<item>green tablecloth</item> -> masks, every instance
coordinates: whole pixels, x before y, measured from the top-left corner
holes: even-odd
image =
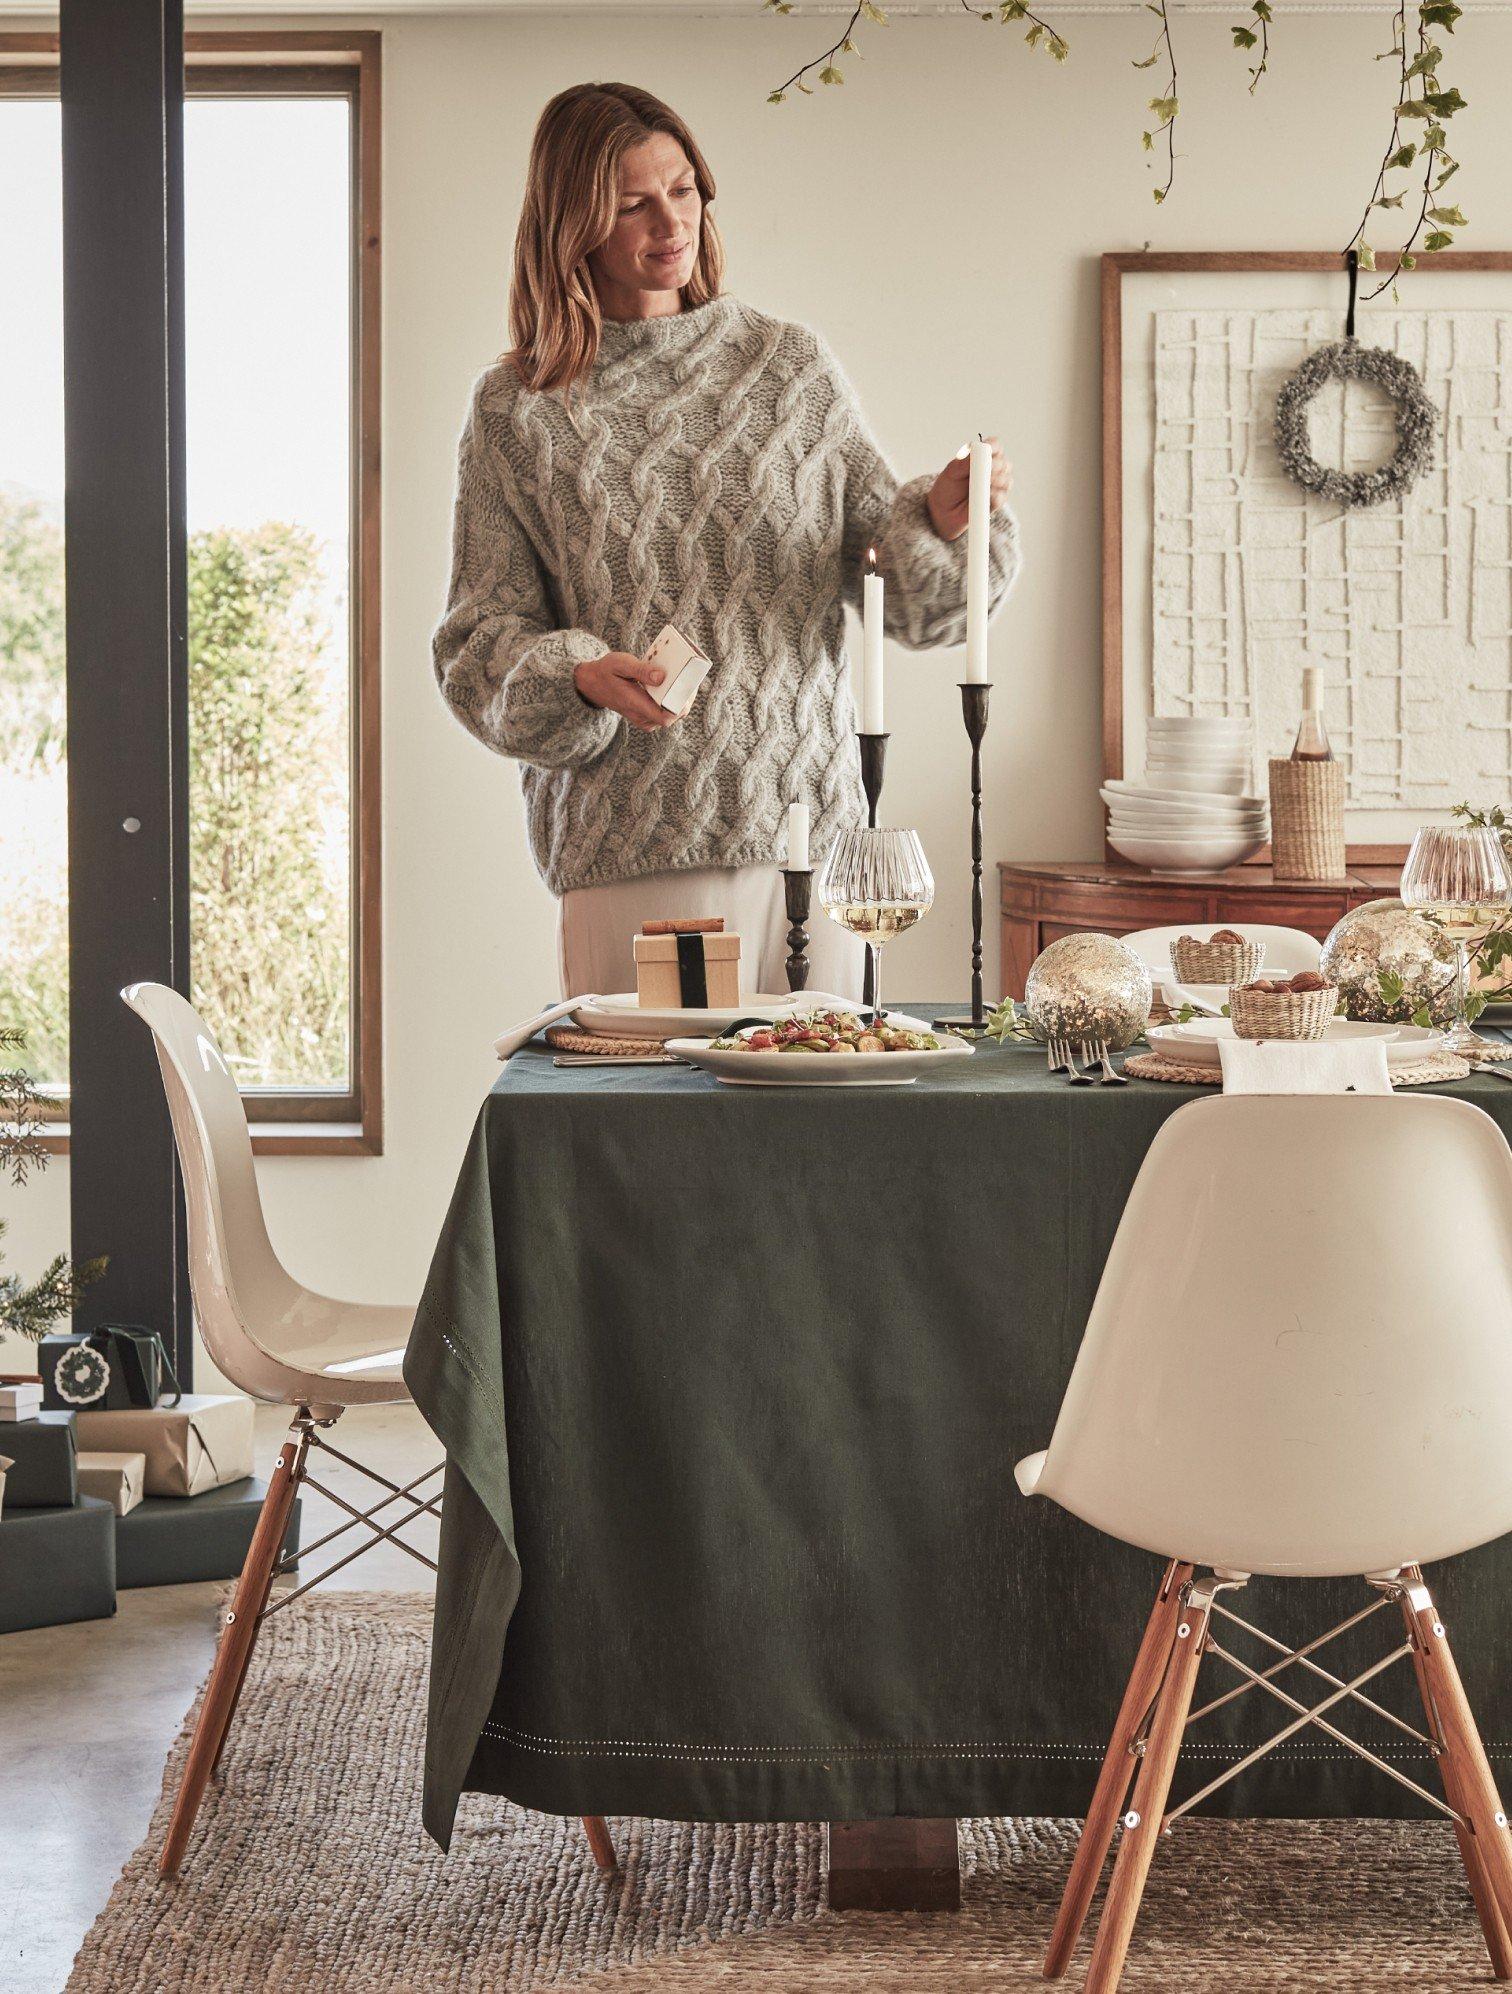
[[[989,1046],[914,1086],[885,1090],[727,1088],[688,1068],[557,1068],[539,1047],[515,1056],[482,1106],[422,1300],[405,1368],[415,1398],[448,1451],[427,1744],[426,1825],[445,1844],[460,1790],[492,1791],[549,1812],[739,1820],[1082,1812],[1158,1576],[1158,1563],[1015,1491],[1013,1462],[1047,1442],[1121,1208],[1155,1130],[1199,1091],[1154,1083],[1071,1089],[1034,1049]],[[1442,1569],[1435,1582],[1494,1760],[1512,1749],[1512,1683],[1498,1673],[1512,1551],[1494,1546]],[[1224,1791],[1237,1812],[1411,1812],[1412,1800],[1314,1733]],[[1249,1612],[1282,1635],[1318,1631],[1361,1600],[1358,1587],[1252,1585]],[[1250,1695],[1191,1741],[1209,1771],[1275,1724]],[[1477,1076],[1450,1089],[1512,1124],[1512,1085]],[[1377,1721],[1363,1731],[1423,1778],[1413,1747]]]

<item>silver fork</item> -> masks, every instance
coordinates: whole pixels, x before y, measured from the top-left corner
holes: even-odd
[[[1125,1086],[1129,1084],[1125,1076],[1114,1067],[1105,1041],[1097,1040],[1092,1042],[1088,1050],[1089,1061],[1100,1063],[1102,1070],[1101,1085]]]
[[[1079,1050],[1082,1057],[1091,1060],[1088,1046],[1084,1044],[1079,1048],[1071,1041],[1066,1041],[1067,1071],[1072,1085],[1090,1086],[1095,1083],[1095,1076],[1089,1066],[1087,1071],[1080,1071],[1077,1064],[1077,1054]]]
[[[1048,1071],[1052,1075],[1066,1071],[1068,1066],[1068,1049],[1065,1041],[1053,1035],[1046,1040]]]

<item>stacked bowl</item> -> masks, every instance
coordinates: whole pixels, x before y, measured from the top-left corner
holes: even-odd
[[[1108,838],[1112,848],[1137,865],[1165,871],[1206,872],[1241,863],[1262,847],[1269,836],[1265,800],[1251,794],[1252,756],[1249,723],[1244,719],[1156,716],[1149,720],[1145,781],[1110,780],[1100,793],[1109,810]]]

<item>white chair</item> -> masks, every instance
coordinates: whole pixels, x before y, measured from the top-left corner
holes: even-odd
[[[280,1264],[266,1231],[250,1137],[238,1088],[212,1035],[182,995],[160,984],[141,983],[122,991],[123,999],[153,1032],[185,1188],[191,1288],[197,1326],[218,1369],[251,1398],[292,1407],[295,1416],[275,1469],[223,1629],[159,1865],[162,1876],[174,1876],[229,1729],[260,1624],[380,1541],[392,1542],[433,1571],[436,1563],[397,1535],[402,1525],[440,1509],[440,1497],[417,1494],[445,1465],[440,1462],[402,1487],[332,1446],[325,1434],[350,1406],[411,1402],[400,1368],[414,1313],[412,1308],[345,1303],[315,1293],[296,1282]],[[300,1484],[316,1489],[347,1513],[347,1520],[301,1551],[306,1557],[362,1524],[372,1535],[315,1576],[270,1603],[271,1587],[287,1564],[282,1550]],[[314,1479],[307,1458],[315,1451],[327,1453],[388,1491],[365,1512]],[[584,1824],[599,1868],[615,1868],[613,1845],[603,1819],[588,1816]],[[405,1505],[397,1521],[373,1520],[396,1503]]]
[[[1199,1101],[1176,1112],[1156,1136],[1129,1197],[1048,1449],[1018,1464],[1018,1483],[1106,1532],[1170,1560],[1111,1737],[1044,1965],[1047,1979],[1066,1972],[1119,1817],[1124,1827],[1085,1985],[1100,1994],[1117,1987],[1160,1829],[1311,1722],[1452,1819],[1496,1977],[1512,1977],[1512,1852],[1506,1815],[1420,1566],[1491,1541],[1512,1529],[1512,1153],[1493,1120],[1473,1105],[1443,1097],[1239,1097]],[[1362,1577],[1377,1595],[1360,1613],[1297,1651],[1254,1628],[1221,1601],[1251,1575]],[[1213,1709],[1257,1688],[1288,1708],[1283,1730],[1173,1808],[1167,1801],[1185,1730]],[[1328,1722],[1351,1700],[1417,1740],[1438,1762],[1443,1801]],[[1400,1646],[1346,1683],[1316,1661],[1322,1643],[1393,1603],[1406,1623]],[[1399,1659],[1411,1660],[1427,1718],[1422,1733],[1364,1695],[1365,1684]],[[1192,1712],[1194,1686],[1204,1652],[1233,1667],[1243,1684]],[[1268,1659],[1252,1667],[1220,1643],[1234,1624],[1261,1640]],[[1296,1665],[1327,1690],[1310,1709],[1276,1681]]]

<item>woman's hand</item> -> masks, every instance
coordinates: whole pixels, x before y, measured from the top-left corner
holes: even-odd
[[[953,541],[967,529],[970,472],[969,448],[963,447],[962,451],[952,458],[936,479],[927,496],[928,510],[936,531],[944,540]],[[998,437],[987,438],[993,448],[989,503],[994,510],[1006,503],[1012,484],[1012,468],[1004,456]]]
[[[666,711],[643,688],[662,684],[664,670],[628,653],[611,651],[596,659],[579,663],[574,670],[574,686],[581,697],[592,706],[617,712],[636,728],[652,732],[676,723],[680,716]]]

